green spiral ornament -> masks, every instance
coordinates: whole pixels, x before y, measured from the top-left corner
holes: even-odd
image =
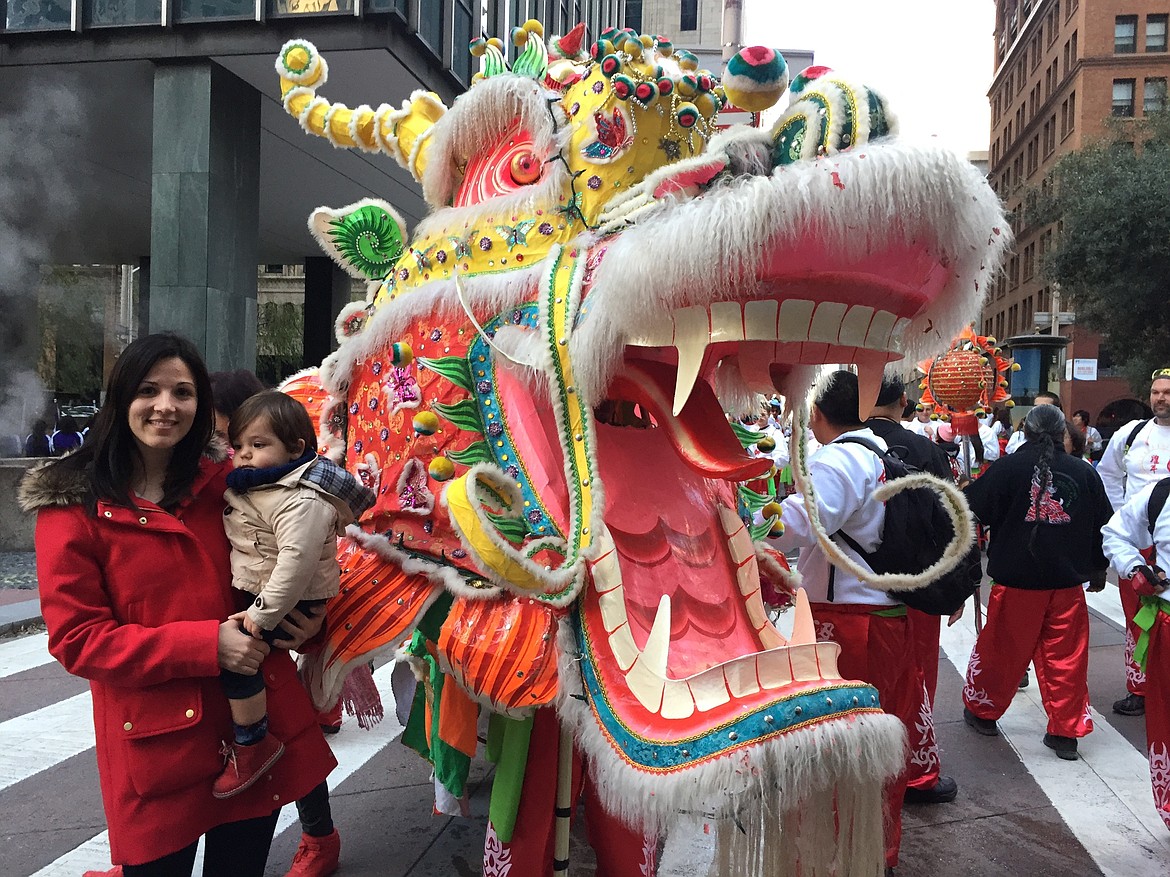
[[[377,205],[367,204],[347,214],[335,218],[329,222],[329,237],[339,254],[364,277],[372,280],[381,279],[387,275],[404,252],[404,243],[402,230],[395,218]]]

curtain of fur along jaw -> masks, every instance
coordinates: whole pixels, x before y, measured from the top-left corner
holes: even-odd
[[[707,877],[883,877],[885,870],[885,851],[882,789],[876,784],[844,784],[836,789],[821,789],[808,796],[800,809],[782,813],[778,805],[779,790],[742,808],[735,819],[723,818],[717,823],[715,855]]]

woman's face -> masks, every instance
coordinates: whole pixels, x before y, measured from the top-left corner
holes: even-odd
[[[140,453],[146,458],[164,453],[168,456],[191,429],[197,409],[196,380],[186,363],[177,356],[157,361],[138,387],[128,412],[129,425]]]

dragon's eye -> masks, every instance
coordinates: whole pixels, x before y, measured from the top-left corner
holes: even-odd
[[[510,174],[513,181],[518,185],[527,185],[536,181],[541,173],[541,164],[534,152],[530,151],[523,151],[513,157],[510,164]]]

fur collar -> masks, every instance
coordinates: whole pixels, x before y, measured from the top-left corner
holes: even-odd
[[[58,465],[59,461],[49,461],[30,468],[21,481],[17,495],[18,504],[25,513],[32,513],[44,508],[77,505],[85,502],[89,494],[89,478],[84,470]],[[214,434],[203,454],[205,460],[213,464],[221,463],[228,459],[226,443]]]

